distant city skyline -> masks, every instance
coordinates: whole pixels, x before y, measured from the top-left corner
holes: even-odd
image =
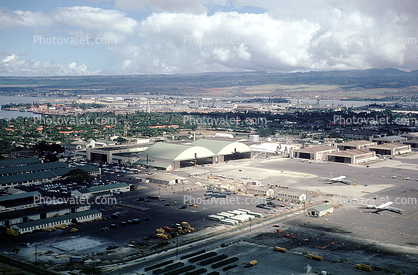
[[[418,7],[414,1],[393,1],[387,0],[355,1],[273,1],[185,0],[175,1],[153,0],[136,1],[132,0],[50,1],[8,1],[0,1],[0,76],[39,76],[133,74],[170,74],[243,71],[287,72],[321,70],[342,70],[380,68],[396,68],[407,71],[418,69],[418,39],[416,31]]]

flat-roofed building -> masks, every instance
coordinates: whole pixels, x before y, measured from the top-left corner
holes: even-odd
[[[372,138],[373,143],[374,142],[377,142],[378,145],[386,143],[400,143],[407,140],[407,138],[399,136],[387,136],[383,137],[377,138]]]
[[[59,225],[69,225],[74,222],[87,222],[103,218],[102,217],[102,213],[99,210],[95,209],[86,211],[73,213],[65,215],[59,216],[43,219],[17,224],[10,226],[10,229],[14,230],[20,234],[31,233],[37,230],[41,230],[45,228],[54,228]]]
[[[374,146],[371,146],[368,150],[373,151],[377,154],[384,155],[388,155],[392,156],[404,154],[411,152],[411,146],[407,144],[393,143],[387,143],[378,145]]]
[[[34,207],[41,205],[41,201],[40,203],[36,198],[40,197],[42,195],[37,191],[30,191],[32,192],[15,193],[17,194],[0,196],[0,212],[12,211],[18,209],[22,209]]]
[[[288,200],[297,202],[301,202],[306,201],[306,194],[299,192],[282,189],[280,188],[277,192],[276,194],[277,198],[281,198],[286,201]]]
[[[273,197],[274,195],[274,190],[271,188],[267,186],[252,185],[248,185],[246,190],[247,194],[260,195],[260,196]]]
[[[42,162],[39,159],[35,158],[15,158],[13,159],[8,159],[0,160],[0,168],[9,167],[13,167],[26,165],[40,163]]]
[[[101,163],[117,164],[121,164],[132,165],[131,161],[132,156],[138,155],[138,156],[150,146],[149,144],[136,144],[132,145],[126,145],[106,147],[92,148],[86,148],[86,157],[88,161],[96,162]],[[122,155],[127,153],[134,154],[130,156]],[[114,158],[114,155],[118,155],[118,157]],[[126,160],[122,157],[126,156]]]
[[[319,205],[311,208],[311,209],[308,210],[311,216],[321,217],[334,212],[334,208],[331,205],[325,204],[321,205]]]
[[[130,185],[126,183],[122,182],[123,183],[119,183],[94,187],[86,188],[79,190],[71,191],[71,196],[76,198],[80,198],[87,199],[94,197],[104,197],[113,195],[116,192],[129,192],[130,190]]]
[[[168,185],[182,184],[184,179],[186,178],[179,177],[179,176],[167,173],[154,173],[154,174],[147,176],[146,180],[147,180],[151,183],[163,184]]]
[[[335,162],[345,163],[356,164],[364,163],[372,161],[376,159],[376,154],[374,151],[370,151],[365,149],[352,149],[350,150],[346,150],[332,153],[328,154],[328,161]]]
[[[337,148],[341,151],[342,150],[361,149],[366,149],[371,146],[376,145],[378,143],[365,140],[356,140],[354,141],[346,142],[337,144]]]
[[[294,151],[294,157],[297,158],[307,159],[316,160],[326,160],[329,153],[337,152],[338,151],[337,147],[320,145],[318,146],[305,147]]]
[[[7,227],[16,224],[37,220],[49,218],[56,216],[60,216],[72,213],[80,212],[90,210],[90,204],[84,205],[54,204],[56,205],[46,205],[6,212],[0,213],[0,226]]]

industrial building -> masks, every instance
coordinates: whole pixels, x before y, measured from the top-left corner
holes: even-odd
[[[86,157],[87,161],[97,162],[102,163],[131,165],[132,164],[139,159],[140,153],[146,150],[149,146],[149,144],[137,144],[133,145],[127,145],[107,147],[91,148],[86,148]]]
[[[32,192],[27,192],[17,193],[12,195],[8,195],[0,196],[0,212],[15,211],[13,210],[24,209],[34,207],[41,205],[42,204],[35,199],[35,198],[41,196],[41,194],[37,191],[30,191]]]
[[[100,169],[93,166],[88,165],[75,168],[70,166],[66,163],[60,162],[53,162],[41,163],[40,159],[32,158],[23,158],[19,159],[9,159],[0,161],[0,187],[13,187],[21,185],[28,185],[45,183],[60,179],[63,176],[75,169],[81,169],[87,172],[91,176],[100,175]]]
[[[153,174],[148,176],[146,179],[149,183],[154,183],[167,185],[182,184],[185,179],[175,175],[166,173],[155,173]]]
[[[327,159],[327,155],[331,153],[337,152],[339,150],[335,147],[329,146],[324,146],[318,145],[320,146],[305,147],[294,151],[294,157],[297,158],[307,159],[314,160],[325,160]]]
[[[370,147],[371,146],[378,145],[376,144],[378,143],[365,140],[357,140],[353,141],[347,142],[337,144],[337,148],[340,150],[344,150],[361,149],[366,149]]]
[[[321,217],[334,212],[334,208],[331,206],[327,204],[322,204],[324,205],[315,206],[308,210],[311,216]]]
[[[387,136],[383,137],[377,138],[372,138],[373,143],[374,142],[377,142],[377,145],[388,143],[400,143],[407,140],[407,138],[399,136]]]
[[[6,176],[16,175],[20,174],[33,173],[61,168],[65,168],[69,165],[63,162],[47,162],[45,163],[40,163],[24,165],[1,168],[0,169],[0,175],[1,177]]]
[[[301,202],[306,201],[306,194],[299,192],[290,191],[285,189],[279,189],[276,194],[277,198],[281,198],[286,201],[291,200],[289,201],[297,202]]]
[[[59,204],[54,205],[47,205],[30,208],[13,211],[3,212],[5,213],[0,213],[0,226],[7,227],[16,224],[37,220],[49,218],[56,216],[60,216],[72,213],[75,213],[90,210],[90,205],[77,205]]]
[[[102,197],[106,197],[111,196],[116,192],[129,192],[130,190],[130,185],[126,183],[117,183],[115,184],[105,185],[96,187],[86,188],[79,190],[77,190],[71,191],[71,197],[85,199]]]
[[[374,151],[370,151],[365,149],[348,149],[350,150],[346,150],[332,153],[328,154],[328,161],[335,162],[345,163],[356,164],[364,163],[372,161],[376,159],[376,154]]]
[[[0,168],[10,167],[14,167],[18,166],[34,164],[41,163],[41,162],[39,159],[35,158],[17,158],[13,159],[8,159],[0,160]]]
[[[374,151],[377,154],[384,155],[388,155],[392,156],[404,154],[411,152],[411,146],[407,144],[393,143],[387,143],[369,147],[370,151]]]
[[[263,196],[269,197],[273,197],[274,195],[274,191],[272,188],[265,186],[253,185],[249,185],[246,190],[247,194],[251,194]]]
[[[134,164],[138,165],[156,168],[169,171],[183,167],[193,166],[203,164],[212,164],[221,163],[229,160],[245,158],[252,158],[252,153],[251,148],[242,143],[233,141],[227,141],[204,139],[195,141],[191,144],[183,144],[162,142],[156,143],[140,154],[140,159]]]
[[[43,219],[17,224],[10,226],[10,229],[14,230],[20,234],[31,233],[37,230],[41,230],[45,228],[53,228],[59,225],[69,225],[75,222],[87,222],[102,218],[102,214],[99,210],[95,209],[86,211],[73,213],[65,215],[59,216]]]

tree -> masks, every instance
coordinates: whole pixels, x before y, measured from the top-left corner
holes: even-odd
[[[88,180],[89,176],[88,172],[87,172],[82,169],[78,168],[70,171],[70,172],[63,176],[64,178],[64,182],[67,183],[72,182],[76,182],[79,184],[83,182],[84,181]]]

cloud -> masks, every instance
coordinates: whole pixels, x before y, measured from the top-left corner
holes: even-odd
[[[126,10],[140,10],[148,8],[159,12],[164,11],[168,12],[191,13],[202,13],[208,11],[207,5],[227,5],[229,1],[227,0],[178,0],[174,1],[160,0],[143,0],[139,1],[135,0],[115,0],[116,7]]]
[[[42,62],[30,60],[19,60],[18,55],[13,54],[6,57],[0,61],[0,74],[3,75],[36,76],[42,76],[65,75],[94,75],[101,74],[101,71],[89,71],[85,64],[78,65],[74,62],[70,63],[67,69],[61,65],[50,62]]]
[[[46,16],[41,12],[22,11],[22,10],[11,11],[5,7],[0,7],[0,28],[4,28],[18,26],[32,27],[41,26],[49,26],[52,24],[52,20]]]

